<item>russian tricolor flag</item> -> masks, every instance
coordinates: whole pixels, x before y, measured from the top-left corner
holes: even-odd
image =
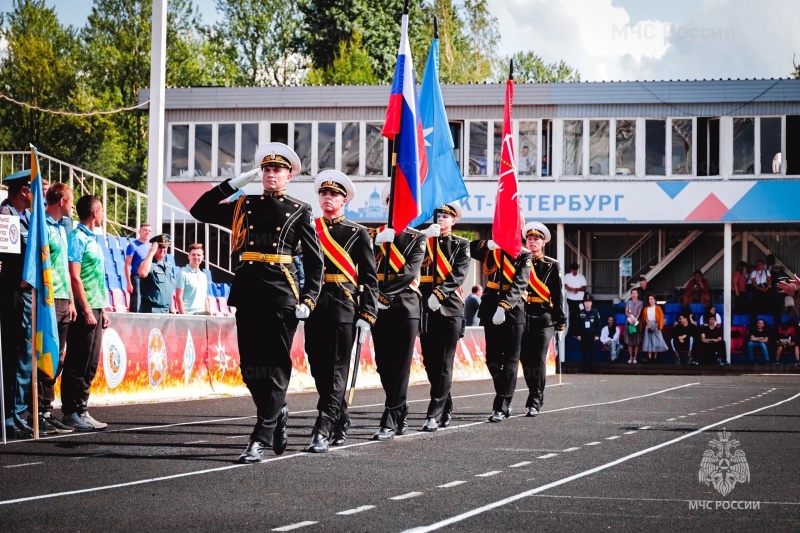
[[[409,223],[421,214],[421,185],[427,176],[428,168],[421,118],[420,118],[412,57],[407,35],[408,23],[408,12],[406,7],[402,17],[402,31],[395,72],[382,135],[395,142],[397,152],[394,185],[391,195],[392,204],[390,226],[399,232],[407,228]]]

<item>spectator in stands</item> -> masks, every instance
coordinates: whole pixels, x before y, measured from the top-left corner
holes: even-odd
[[[482,286],[478,284],[472,287],[471,294],[466,298],[464,307],[465,321],[465,326],[479,326],[479,321],[477,314],[480,305],[480,301],[483,291]]]
[[[748,301],[747,284],[748,280],[747,267],[747,263],[744,261],[740,261],[732,276],[732,280],[734,313],[738,314],[747,312],[748,307]]]
[[[751,273],[750,278],[752,294],[750,309],[751,324],[755,322],[758,314],[772,314],[770,292],[769,293],[772,281],[770,273],[765,267],[764,261],[760,259],[756,263],[756,269]]]
[[[563,281],[569,313],[569,334],[575,336],[580,328],[576,327],[577,316],[580,311],[587,285],[587,280],[582,274],[578,273],[579,264],[575,263],[571,263],[569,267],[571,271],[563,277]]]
[[[754,348],[758,347],[763,353],[764,358],[761,366],[769,362],[769,352],[768,348],[771,337],[771,333],[768,328],[763,319],[758,319],[751,328],[749,334],[749,339],[746,346],[749,362],[754,362]]]
[[[139,312],[140,300],[140,295],[139,291],[140,279],[138,275],[138,269],[142,261],[147,255],[150,249],[148,241],[152,232],[151,224],[143,224],[139,229],[138,238],[127,246],[125,254],[125,270],[127,291],[130,295],[129,312]]]
[[[707,279],[705,279],[701,270],[697,270],[693,273],[693,277],[686,283],[683,301],[683,305],[686,306],[692,303],[701,303],[707,308],[711,303],[711,296],[709,283]]]
[[[783,324],[779,327],[776,339],[776,357],[775,364],[776,366],[780,364],[780,359],[783,352],[789,353],[794,352],[795,358],[795,366],[800,366],[800,350],[792,333],[788,325]],[[788,365],[792,364],[791,361],[784,363]]]
[[[692,353],[694,346],[695,329],[689,322],[687,314],[679,314],[677,323],[672,330],[671,346],[675,354],[677,364],[683,364],[684,355],[686,359],[686,364],[697,364],[692,357]]]
[[[644,275],[638,277],[638,286],[632,289],[632,293],[634,291],[638,293],[638,300],[644,304],[645,303],[645,296],[647,292],[648,281]]]
[[[140,295],[141,299],[139,312],[163,314],[176,312],[173,303],[173,294],[175,287],[175,277],[171,262],[166,258],[171,242],[170,234],[160,234],[150,239],[151,249],[139,266],[138,273],[140,280]]]
[[[717,312],[716,307],[712,305],[700,318],[699,323],[700,326],[704,326],[708,324],[708,319],[710,316],[714,316],[718,325],[721,326],[722,322],[721,315]]]
[[[661,308],[656,303],[656,297],[650,292],[647,297],[648,306],[644,308],[643,317],[645,325],[643,334],[642,345],[642,351],[646,352],[648,357],[647,361],[657,361],[657,353],[669,350],[664,340],[662,332],[664,325],[664,314]]]
[[[637,363],[637,359],[641,343],[641,322],[644,304],[639,298],[640,291],[634,289],[631,293],[631,298],[626,304],[625,310],[626,314],[626,325],[624,335],[625,342],[628,348],[629,354],[629,358],[628,363]]]
[[[704,364],[714,364],[714,362],[720,365],[727,365],[727,358],[725,341],[723,339],[723,335],[722,328],[717,323],[716,316],[712,315],[708,317],[708,325],[701,328],[700,339],[701,344],[699,348],[701,359]]]
[[[607,325],[603,327],[600,336],[600,342],[609,352],[611,361],[615,361],[621,349],[620,338],[620,333],[613,315],[608,316]]]
[[[80,222],[68,237],[68,252],[70,276],[77,312],[76,321],[69,326],[67,338],[67,350],[61,378],[61,395],[63,418],[62,422],[77,431],[86,432],[105,429],[107,424],[96,420],[88,413],[88,405],[90,388],[97,371],[102,343],[103,332],[111,323],[105,310],[106,302],[104,255],[94,230],[103,223],[104,211],[103,204],[97,196],[85,195],[76,203],[77,212]]]
[[[177,276],[175,288],[177,310],[178,314],[199,315],[209,315],[208,296],[208,279],[200,267],[204,257],[203,245],[199,243],[192,243],[188,249],[188,256],[189,264],[183,267]]]
[[[585,294],[583,304],[583,310],[579,312],[576,329],[577,334],[576,338],[581,344],[583,371],[587,373],[592,373],[595,347],[595,343],[600,339],[601,325],[601,319],[599,313],[596,309],[592,309],[593,300],[591,295]]]

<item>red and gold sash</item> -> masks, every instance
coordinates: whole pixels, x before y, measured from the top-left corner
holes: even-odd
[[[531,268],[529,279],[529,286],[535,294],[547,302],[550,302],[550,291],[548,287],[539,279],[536,273],[534,268]]]
[[[319,218],[315,220],[317,234],[324,254],[353,285],[357,286],[357,276],[355,264],[347,252],[334,240],[322,218]]]
[[[513,284],[513,280],[515,275],[515,266],[507,254],[504,253],[501,249],[497,248],[493,252],[496,265],[501,266],[502,275],[509,283]]]
[[[394,272],[397,273],[406,265],[406,259],[395,245],[394,243],[384,243],[379,246],[382,253],[382,257],[387,257],[387,247],[388,249],[389,265]],[[385,229],[386,229],[386,225],[379,227],[377,233],[379,233]],[[380,262],[381,257],[376,258],[376,262]]]
[[[436,272],[439,281],[443,281],[452,274],[453,267],[452,267],[444,253],[439,253],[437,259]],[[428,238],[427,253],[429,260],[432,265],[434,255],[434,251],[436,244],[436,237]],[[437,277],[433,276],[432,275],[434,284],[436,283]]]

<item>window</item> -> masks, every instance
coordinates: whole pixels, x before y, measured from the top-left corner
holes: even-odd
[[[672,119],[672,175],[692,175],[692,119]]]
[[[360,123],[356,122],[342,123],[342,158],[341,171],[348,175],[359,175],[359,165],[360,145],[359,141]]]
[[[254,123],[246,123],[241,125],[241,146],[240,150],[241,158],[241,165],[240,172],[247,170],[254,166],[254,161],[255,151],[257,150],[259,141],[259,125]],[[256,163],[261,164],[260,161]]]
[[[381,134],[382,124],[378,123],[366,123],[366,139],[365,174],[369,176],[384,176],[383,157],[383,146],[384,148],[383,138]]]
[[[710,176],[719,175],[719,118],[697,117],[697,166],[697,176]]]
[[[472,121],[469,125],[469,132],[470,136],[469,141],[469,175],[487,175],[487,142],[488,124],[484,121]]]
[[[563,158],[564,162],[563,175],[568,176],[577,176],[582,175],[583,145],[583,120],[564,120],[563,148]]]
[[[493,140],[493,158],[492,162],[493,166],[493,175],[500,175],[500,163],[502,151],[503,135],[503,121],[494,121],[493,126],[494,131]]]
[[[311,123],[294,123],[294,143],[293,147],[301,161],[301,175],[310,175],[311,165]]]
[[[760,121],[760,170],[761,174],[780,174],[782,161],[781,146],[781,117],[762,117]]]
[[[796,115],[786,115],[786,137],[785,142],[787,147],[791,147],[800,145],[800,116]],[[800,175],[800,157],[788,157],[785,161],[787,175]]]
[[[589,124],[589,155],[590,175],[609,175],[610,125],[608,120],[592,120]]]
[[[537,150],[537,141],[538,125],[536,121],[519,121],[519,144],[520,148],[517,166],[519,175],[536,175]]]
[[[450,131],[453,142],[453,148],[454,156],[461,174],[463,175],[462,146],[463,142],[462,135],[463,125],[459,122],[449,122]]]
[[[195,176],[212,176],[211,164],[212,154],[212,124],[197,124],[195,127],[194,166],[194,172]]]
[[[318,124],[318,140],[317,144],[318,150],[317,154],[318,164],[318,171],[329,169],[336,168],[335,160],[336,150],[336,123],[326,123],[322,122]]]
[[[733,118],[733,174],[755,174],[754,165],[755,121],[753,117]]]
[[[617,120],[616,125],[616,153],[615,157],[616,165],[616,175],[635,175],[635,144],[636,124],[636,120]]]
[[[270,123],[270,142],[278,142],[283,143],[289,145],[288,123]]]
[[[226,178],[236,176],[235,167],[235,124],[218,124],[218,131],[217,166],[218,168],[217,175]]]
[[[188,177],[188,160],[189,152],[188,148],[189,140],[189,125],[171,125],[171,169],[170,173],[171,177]]]
[[[549,119],[545,119],[542,123],[542,147],[541,170],[541,176],[545,177],[552,176],[552,168],[549,163],[552,157],[553,145],[552,139],[553,125],[553,121]]]
[[[665,163],[666,159],[666,120],[645,120],[645,174],[652,176],[664,176],[666,173]]]

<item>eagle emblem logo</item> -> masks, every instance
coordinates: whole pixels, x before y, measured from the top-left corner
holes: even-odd
[[[699,482],[707,486],[711,484],[723,497],[733,490],[737,483],[746,483],[750,481],[750,469],[744,451],[740,449],[734,450],[742,444],[737,440],[732,438],[731,434],[724,430],[717,433],[717,438],[709,441],[710,449],[704,452],[699,471]]]

